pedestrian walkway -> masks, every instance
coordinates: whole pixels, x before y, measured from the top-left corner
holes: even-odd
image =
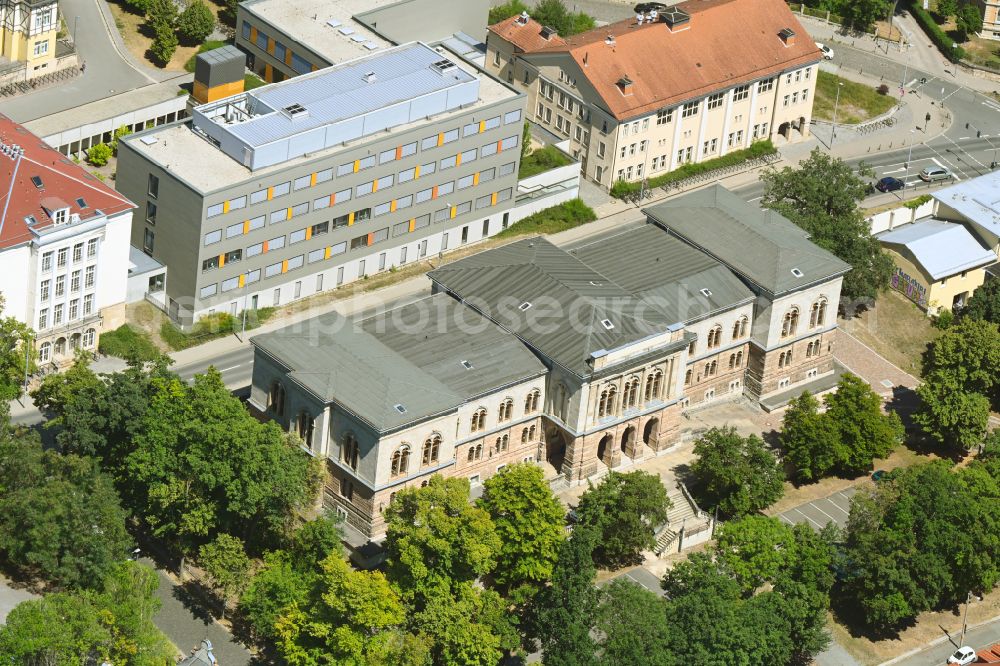
[[[880,355],[874,350],[841,328],[837,332],[834,348],[834,357],[849,370],[868,382],[878,392],[884,396],[893,394],[893,389],[900,387],[915,389],[920,383],[919,379],[906,372]]]

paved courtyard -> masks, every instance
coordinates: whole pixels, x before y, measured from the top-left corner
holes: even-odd
[[[857,490],[857,486],[853,486],[816,500],[804,504],[779,514],[779,518],[790,525],[801,523],[807,523],[814,529],[818,531],[832,521],[842,528],[846,527],[850,505],[850,499]]]
[[[4,577],[0,575],[0,625],[4,624],[8,615],[13,608],[22,602],[31,599],[37,598],[37,595],[22,589],[16,589],[10,586],[9,581]]]

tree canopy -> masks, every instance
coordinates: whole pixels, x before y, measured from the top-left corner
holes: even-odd
[[[177,29],[181,37],[191,44],[200,44],[215,30],[215,17],[203,0],[192,0],[179,15],[176,22]]]
[[[25,364],[27,360],[27,370],[31,373],[35,368],[35,354],[29,351],[26,355],[26,347],[31,344],[32,332],[29,327],[12,316],[3,317],[5,302],[4,297],[0,293],[0,401],[7,402],[20,396],[26,372]]]
[[[566,37],[595,28],[596,24],[593,18],[584,12],[574,12],[568,9],[565,3],[561,0],[540,0],[533,9],[528,7],[522,0],[510,0],[509,2],[490,8],[488,19],[490,26],[513,16],[526,12],[535,20],[545,26],[553,28],[559,35]]]
[[[595,562],[602,565],[617,566],[638,561],[643,550],[651,550],[655,545],[655,530],[666,522],[670,503],[666,490],[659,476],[641,471],[622,473],[612,471],[595,486],[590,487],[581,497],[577,510],[580,524],[595,528],[600,535],[594,551]]]
[[[711,428],[694,445],[694,452],[698,457],[689,469],[695,485],[691,490],[699,497],[703,507],[716,508],[725,516],[740,516],[763,509],[779,499],[783,493],[783,471],[778,460],[767,448],[762,439],[754,434],[744,438],[733,427]]]
[[[761,205],[781,214],[808,232],[812,241],[852,266],[852,270],[845,275],[841,295],[850,300],[873,298],[888,285],[894,264],[870,232],[870,226],[858,205],[866,195],[868,185],[862,177],[874,175],[864,166],[856,171],[844,162],[816,148],[797,168],[767,169],[760,176],[765,188]]]

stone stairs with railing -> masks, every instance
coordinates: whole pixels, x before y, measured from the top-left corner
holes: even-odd
[[[655,555],[661,556],[675,549],[679,550],[707,540],[710,536],[713,525],[713,519],[699,508],[682,483],[678,481],[674,487],[668,487],[668,496],[671,502],[667,522],[656,531]]]

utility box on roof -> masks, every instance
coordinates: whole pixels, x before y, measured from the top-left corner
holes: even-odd
[[[192,96],[200,103],[206,103],[243,92],[246,57],[244,53],[231,44],[197,55]]]

